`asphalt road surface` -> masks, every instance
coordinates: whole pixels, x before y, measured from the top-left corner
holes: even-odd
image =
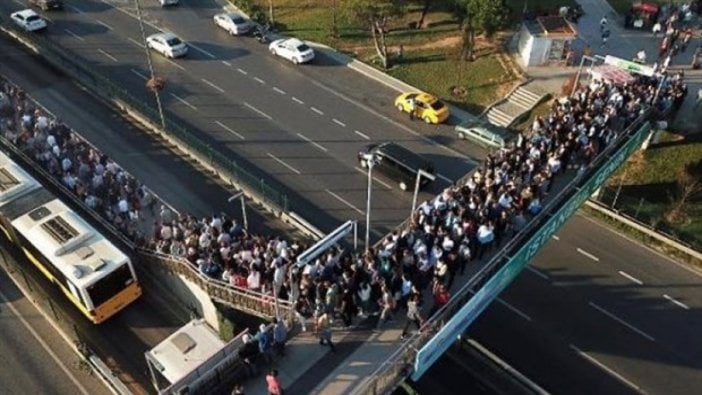
[[[212,16],[222,10],[223,1],[183,1],[179,7],[163,9],[154,2],[143,4],[146,35],[154,33],[157,28],[174,31],[191,46],[186,59],[169,60],[156,53],[151,54],[156,74],[167,78],[167,87],[162,96],[167,115],[186,124],[213,147],[267,180],[271,184],[285,189],[292,209],[326,232],[348,219],[357,219],[364,224],[367,187],[367,173],[358,166],[357,152],[368,144],[392,140],[430,159],[435,165],[439,178],[420,196],[420,200],[437,194],[441,189],[470,171],[476,165],[471,157],[483,157],[483,151],[456,138],[449,126],[429,126],[417,121],[411,122],[391,106],[396,92],[322,56],[311,65],[297,66],[269,54],[267,48],[249,37],[231,37],[212,23]],[[50,13],[51,23],[44,36],[94,66],[139,99],[152,103],[154,97],[143,88],[149,73],[138,22],[132,4],[121,1],[87,1],[68,1],[65,12]],[[381,176],[374,179],[372,237],[380,237],[408,217],[412,197],[410,192],[402,192],[395,183]],[[24,2],[16,0],[1,6],[6,12]]]
[[[98,378],[91,374],[88,369],[80,364],[80,360],[73,350],[64,342],[54,340],[60,339],[58,334],[28,299],[21,292],[7,275],[5,259],[9,259],[7,252],[2,252],[0,278],[0,351],[3,366],[0,370],[0,392],[7,395],[22,394],[106,395],[111,393]]]
[[[702,344],[698,335],[702,329],[702,278],[698,272],[678,264],[584,217],[576,216],[569,222],[535,259],[533,263],[469,329],[470,335],[546,389],[557,394],[613,394],[636,393],[661,394],[689,394],[698,392],[702,384]]]

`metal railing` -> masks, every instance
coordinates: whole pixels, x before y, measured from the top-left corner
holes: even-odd
[[[438,310],[433,316],[429,317],[419,332],[411,336],[373,372],[369,375],[369,379],[361,383],[352,393],[356,394],[371,394],[376,395],[389,393],[393,390],[412,373],[417,352],[424,346],[459,309],[473,297],[474,291],[480,288],[500,269],[509,261],[509,254],[519,247],[521,243],[539,229],[542,224],[550,218],[550,213],[565,201],[568,195],[576,192],[579,184],[613,152],[624,144],[631,132],[638,130],[651,115],[651,111],[648,109],[643,112],[628,126],[614,143],[604,149],[589,166],[589,171],[579,172],[551,201],[544,205],[544,209],[528,223],[524,230],[508,241],[506,245],[490,259],[486,265],[476,274],[450,299],[449,303]]]

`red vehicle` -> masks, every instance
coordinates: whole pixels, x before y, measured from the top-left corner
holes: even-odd
[[[638,1],[631,4],[629,12],[625,17],[625,28],[632,29],[650,29],[655,24],[659,17],[660,9],[657,4]]]

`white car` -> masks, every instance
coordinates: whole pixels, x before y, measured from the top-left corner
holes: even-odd
[[[221,28],[228,32],[232,35],[238,35],[245,34],[252,30],[253,26],[254,26],[252,22],[241,15],[237,13],[219,13],[221,14],[216,14],[213,18],[215,24]]]
[[[294,38],[289,38],[287,39],[280,39],[272,42],[269,47],[271,53],[289,60],[296,64],[308,62],[314,59],[314,50],[301,40]]]
[[[18,11],[11,14],[11,18],[15,23],[26,31],[30,31],[31,32],[41,30],[47,28],[47,22],[39,15],[34,11],[30,9],[26,9],[24,10]]]
[[[188,46],[173,33],[171,32],[165,32],[161,33],[157,33],[146,37],[147,47],[152,49],[160,53],[168,58],[174,58],[186,55],[188,51]]]
[[[173,5],[177,5],[179,2],[179,0],[159,0],[160,3],[162,7]]]

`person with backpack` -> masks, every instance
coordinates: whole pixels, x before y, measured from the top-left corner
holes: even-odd
[[[422,318],[420,314],[419,305],[419,296],[416,294],[411,294],[409,299],[407,303],[407,319],[400,338],[401,340],[405,340],[407,336],[409,328],[413,324],[417,327],[417,331],[421,329],[422,322]]]

